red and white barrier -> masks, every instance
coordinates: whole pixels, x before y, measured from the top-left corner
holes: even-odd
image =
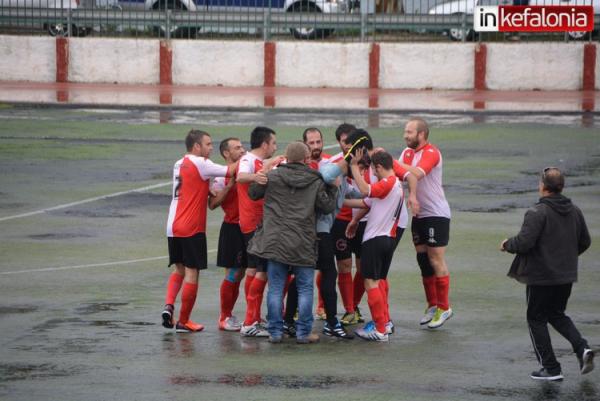
[[[600,54],[595,43],[492,43],[488,44],[436,43],[425,44],[391,43],[370,43],[254,42],[182,40],[162,41],[151,39],[61,38],[14,36],[0,36],[0,80],[7,81],[183,85],[206,86],[251,87],[411,89],[464,90],[596,90],[600,88]],[[379,100],[369,101],[369,107],[379,107]]]

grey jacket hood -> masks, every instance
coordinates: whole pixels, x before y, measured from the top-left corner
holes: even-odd
[[[539,202],[548,206],[557,213],[563,216],[566,216],[574,210],[574,207],[570,199],[566,197],[561,194],[552,194],[552,195],[540,198]]]
[[[281,165],[277,167],[288,171],[280,176],[283,182],[288,186],[292,188],[305,188],[309,186],[314,182],[322,179],[321,174],[317,171],[301,163],[290,163]]]

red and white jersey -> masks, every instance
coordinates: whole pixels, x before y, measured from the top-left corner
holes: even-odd
[[[338,213],[335,217],[335,219],[350,222],[353,216],[353,209],[348,207],[342,207]],[[332,156],[328,159],[328,163],[336,163],[343,159],[344,155],[343,151],[337,154]],[[352,180],[346,176],[341,178],[346,179],[348,184],[352,186]]]
[[[398,221],[398,227],[405,229],[408,223],[408,211],[405,202],[402,202],[402,207],[400,217]],[[379,181],[377,177],[374,173],[372,165],[366,170],[364,175],[365,181],[369,184],[374,184]],[[400,165],[397,161],[394,160],[394,171],[397,178],[401,181],[403,181],[403,178],[406,172]]]
[[[237,190],[237,184],[232,186],[229,191],[221,203],[221,207],[224,212],[224,217],[223,221],[226,223],[239,224],[239,210]],[[213,180],[212,190],[216,192],[220,192],[228,185],[230,181],[235,179],[232,177],[218,177]]]
[[[206,158],[188,154],[174,164],[173,173],[173,190],[167,225],[167,237],[189,237],[206,231],[206,220],[209,186],[209,179],[213,177],[223,177],[227,175],[228,167],[214,163]]]
[[[395,175],[386,178],[370,186],[368,197],[363,200],[366,206],[370,208],[369,216],[363,238],[363,243],[373,238],[380,236],[387,236],[395,238],[404,199],[402,185],[399,179]]]
[[[425,175],[418,183],[417,194],[417,199],[420,205],[420,210],[417,217],[443,217],[450,218],[451,216],[449,205],[446,199],[442,184],[442,170],[443,164],[441,152],[433,145],[428,143],[422,147],[417,149],[406,148],[402,153],[399,160],[404,163],[415,167],[421,170]]]
[[[329,163],[331,159],[331,155],[325,153],[321,153],[321,158],[318,162],[314,161],[311,160],[308,165],[311,169],[318,170],[322,166]]]
[[[251,183],[237,183],[237,187],[239,211],[239,222],[242,233],[246,234],[255,231],[260,221],[262,221],[264,200],[252,201],[248,195],[248,190]],[[261,170],[263,166],[263,160],[249,151],[240,159],[237,172],[238,177],[240,173],[246,173],[253,174]]]

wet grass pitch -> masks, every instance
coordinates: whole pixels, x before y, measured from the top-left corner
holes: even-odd
[[[355,114],[316,114],[261,112],[165,112],[136,110],[110,110],[7,107],[0,109],[0,329],[0,398],[8,400],[503,400],[559,400],[590,401],[600,399],[600,368],[582,378],[568,342],[552,331],[554,348],[563,366],[564,383],[540,385],[527,377],[537,366],[525,324],[525,287],[505,277],[512,258],[497,251],[500,240],[518,232],[525,209],[537,201],[537,177],[543,166],[563,167],[567,174],[566,195],[582,208],[593,238],[592,247],[580,258],[580,277],[570,301],[569,313],[591,345],[600,346],[600,243],[600,134],[596,123],[582,125],[579,116],[536,116],[516,117],[426,116],[433,121],[431,139],[444,153],[445,188],[453,213],[448,263],[452,275],[451,300],[456,315],[439,331],[420,330],[418,322],[424,307],[420,276],[408,234],[402,239],[394,259],[390,279],[391,314],[398,330],[387,344],[372,344],[361,340],[337,341],[323,336],[319,344],[300,347],[290,340],[278,345],[217,330],[221,269],[214,267],[215,251],[209,254],[209,269],[201,273],[200,291],[192,318],[207,325],[203,333],[181,335],[161,328],[160,318],[167,275],[165,229],[170,190],[168,186],[108,198],[23,217],[14,216],[81,200],[168,182],[173,164],[184,152],[183,138],[190,127],[202,128],[213,134],[214,145],[227,136],[240,136],[247,144],[250,128],[257,124],[274,126],[281,153],[288,142],[299,139],[305,126],[315,125],[323,129],[326,145],[334,145],[334,127],[343,120],[363,126],[378,120],[379,128],[369,127],[376,143],[397,156],[403,147],[401,128],[407,116]],[[208,249],[215,250],[222,211],[208,213]],[[243,317],[245,305],[241,296],[234,312]],[[221,160],[216,150],[212,160]],[[363,311],[369,311],[363,298]]]

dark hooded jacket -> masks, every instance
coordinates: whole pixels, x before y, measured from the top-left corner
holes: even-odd
[[[572,203],[570,199],[560,194],[553,194],[540,198],[539,202],[531,209],[526,212],[521,230],[518,235],[509,239],[505,245],[506,251],[517,254],[507,275],[527,285],[559,285],[577,282],[578,255],[584,252],[591,244],[590,236],[581,210]]]
[[[264,197],[264,212],[262,225],[258,227],[254,236],[249,244],[248,252],[256,256],[286,264],[297,266],[314,266],[316,262],[316,213],[331,213],[335,208],[337,193],[337,187],[325,184],[320,173],[301,163],[290,163],[281,165],[267,174],[268,182],[265,186],[254,183],[250,186],[248,192],[251,199],[256,200]]]

